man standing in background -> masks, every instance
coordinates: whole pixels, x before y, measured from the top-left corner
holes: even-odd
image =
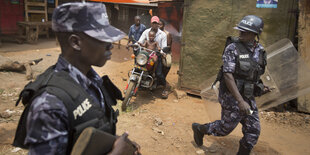
[[[139,40],[142,34],[146,29],[145,25],[140,23],[141,19],[140,16],[135,16],[134,21],[136,23],[132,25],[129,30],[128,36],[129,38],[126,48],[129,49],[129,46],[130,42],[135,43]]]

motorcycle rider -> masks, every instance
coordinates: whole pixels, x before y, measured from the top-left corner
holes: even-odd
[[[162,49],[167,46],[167,37],[166,33],[159,29],[159,19],[157,16],[153,16],[151,19],[151,28],[145,30],[140,38],[138,42],[142,44],[146,41],[144,40],[149,40],[149,33],[151,30],[155,32],[156,32],[155,39],[156,42],[158,42],[160,48]],[[166,79],[163,73],[163,65],[161,61],[160,56],[158,59],[158,63],[156,69],[156,76],[158,80],[156,81],[158,82],[157,85],[163,85],[164,87],[164,89],[162,93],[162,98],[166,99],[168,97],[168,93],[166,91]],[[161,52],[162,55],[165,56],[165,53]]]
[[[253,15],[248,15],[242,19],[235,29],[239,30],[239,37],[225,48],[222,58],[223,58],[223,63],[222,70],[218,73],[223,75],[220,81],[219,96],[219,100],[222,110],[221,120],[217,120],[211,123],[203,124],[193,123],[192,127],[195,143],[200,147],[203,143],[204,134],[216,136],[225,136],[232,132],[240,122],[242,126],[243,137],[240,141],[238,153],[240,155],[250,154],[252,149],[257,142],[260,134],[260,124],[258,111],[254,97],[265,93],[270,90],[261,83],[260,76],[264,73],[267,63],[266,58],[266,54],[263,47],[259,42],[255,40],[256,35],[258,39],[263,29],[263,22],[261,18]]]

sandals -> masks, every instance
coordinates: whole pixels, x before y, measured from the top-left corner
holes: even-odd
[[[168,90],[164,90],[161,95],[162,95],[163,100],[164,99],[167,99],[169,94],[169,91]]]

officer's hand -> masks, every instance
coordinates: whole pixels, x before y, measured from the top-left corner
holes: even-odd
[[[141,155],[140,149],[141,149],[140,145],[135,142],[130,140],[130,139],[125,140],[127,141],[127,143],[131,144],[131,145],[134,149],[135,150],[134,155]]]
[[[129,50],[129,44],[127,44],[126,47],[127,50]]]
[[[128,133],[124,133],[122,136],[118,137],[114,143],[114,145],[112,151],[108,154],[111,155],[121,155],[134,154],[135,151],[133,146],[131,145],[133,144],[128,143],[129,139],[128,138]]]
[[[133,141],[131,141],[131,142],[136,150],[135,153],[135,155],[141,155],[141,151],[140,153],[141,148],[140,145]]]
[[[248,103],[243,100],[244,101],[239,102],[238,106],[241,113],[246,114],[250,114],[250,107]]]

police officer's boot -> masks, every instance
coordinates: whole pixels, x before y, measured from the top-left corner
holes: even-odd
[[[203,140],[204,134],[206,134],[205,126],[197,123],[193,123],[192,126],[192,131],[193,129],[195,144],[196,142],[197,146],[202,146],[203,144]]]
[[[237,155],[250,155],[251,150],[246,148],[241,144],[239,144],[239,149],[237,153]]]

